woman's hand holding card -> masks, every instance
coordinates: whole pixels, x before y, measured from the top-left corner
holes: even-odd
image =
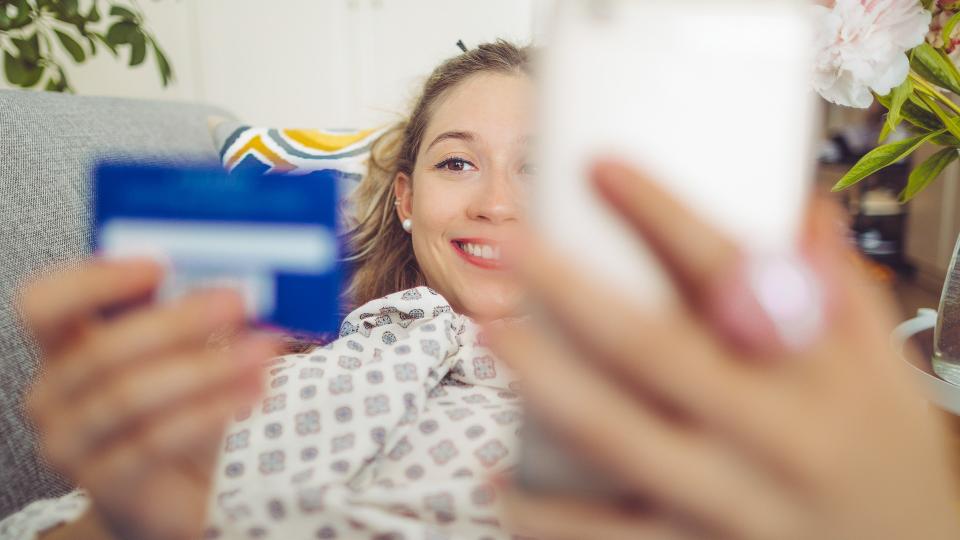
[[[50,465],[88,491],[94,506],[86,518],[53,532],[68,537],[89,537],[92,527],[105,538],[172,539],[198,538],[202,530],[213,470],[224,428],[232,412],[252,402],[261,392],[261,362],[278,352],[274,339],[246,332],[243,303],[236,292],[228,290],[196,291],[168,304],[159,305],[142,301],[155,293],[164,271],[150,260],[122,260],[96,260],[40,277],[21,291],[21,306],[25,325],[38,341],[42,357],[41,375],[25,400],[27,412],[40,434],[41,452]],[[213,332],[236,329],[230,350],[214,350],[206,344]],[[102,315],[123,306],[124,310],[109,317]]]

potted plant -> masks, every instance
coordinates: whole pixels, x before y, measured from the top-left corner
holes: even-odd
[[[814,85],[826,100],[843,106],[867,108],[876,100],[888,110],[877,147],[858,161],[834,187],[835,191],[846,189],[884,168],[904,160],[922,146],[932,145],[940,149],[914,167],[900,196],[901,202],[907,202],[935,180],[960,154],[960,106],[954,101],[960,94],[960,70],[956,67],[960,56],[960,0],[837,0],[820,2],[816,9],[818,31]],[[960,385],[960,265],[958,261],[959,241],[948,272],[941,300],[935,337],[934,369],[941,378]],[[912,136],[891,143],[887,138],[901,125],[906,125]]]
[[[125,55],[130,66],[141,65],[152,53],[163,85],[167,86],[173,78],[173,71],[169,61],[154,36],[146,29],[142,12],[134,3],[94,0],[82,12],[78,0],[0,0],[0,51],[3,57],[3,76],[11,85],[24,88],[42,88],[49,91],[68,92],[73,91],[61,60],[67,58],[80,65],[105,50],[115,57]]]

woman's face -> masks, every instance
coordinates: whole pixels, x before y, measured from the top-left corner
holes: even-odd
[[[520,303],[521,289],[499,259],[501,245],[508,239],[523,218],[524,202],[533,167],[528,163],[533,93],[532,81],[526,75],[476,74],[453,88],[433,105],[432,115],[420,147],[412,179],[400,173],[395,184],[399,217],[412,219],[412,240],[416,258],[429,286],[444,296],[458,312],[483,320],[495,319],[513,314]]]

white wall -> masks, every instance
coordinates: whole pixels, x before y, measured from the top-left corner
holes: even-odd
[[[103,51],[93,61],[67,70],[78,94],[209,102],[230,110],[244,122],[261,125],[316,127],[366,127],[380,124],[403,112],[421,79],[440,61],[459,52],[454,43],[460,38],[469,46],[502,36],[522,43],[532,40],[542,0],[159,0],[139,2],[149,27],[168,54],[177,79],[169,88],[163,89],[151,55],[143,65],[132,69]]]

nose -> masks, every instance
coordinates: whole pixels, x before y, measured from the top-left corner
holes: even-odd
[[[484,181],[478,184],[478,189],[468,209],[469,217],[494,224],[514,222],[520,219],[524,205],[524,194],[518,180],[514,179],[510,171],[504,169],[488,174]]]

